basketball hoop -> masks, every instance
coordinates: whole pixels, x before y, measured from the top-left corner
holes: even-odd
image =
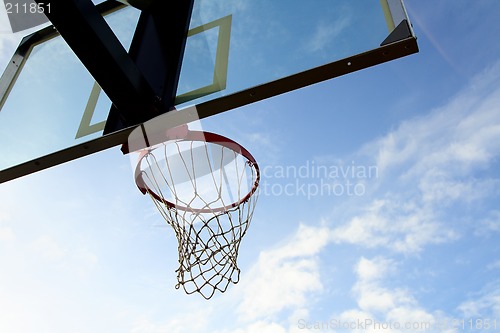
[[[235,283],[239,281],[240,270],[237,266],[237,257],[241,239],[245,235],[253,214],[258,195],[257,190],[260,178],[259,168],[253,156],[243,147],[234,141],[213,133],[198,131],[190,131],[182,126],[180,131],[170,130],[167,135],[167,141],[141,151],[135,173],[136,184],[143,194],[149,194],[164,219],[174,230],[178,241],[179,263],[176,289],[182,286],[187,294],[198,292],[207,299],[211,298],[217,290],[225,292],[230,282]]]

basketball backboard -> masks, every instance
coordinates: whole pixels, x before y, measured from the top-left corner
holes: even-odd
[[[414,53],[419,51],[402,0],[319,0],[314,2],[290,1],[284,6],[275,2],[260,0],[225,1],[215,0],[194,0],[174,106],[181,111],[194,105],[200,119],[222,112]],[[8,65],[0,82],[0,183],[127,142],[128,135],[136,127],[124,128],[103,134],[112,103],[83,64],[53,27],[50,26],[24,38]],[[140,9],[112,1],[105,1],[97,6],[124,47],[129,48],[141,13]],[[147,1],[122,1],[131,4],[137,3],[145,5]]]

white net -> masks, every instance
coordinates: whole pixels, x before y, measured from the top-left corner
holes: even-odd
[[[257,164],[249,153],[231,140],[218,136],[224,142],[210,142],[188,139],[169,141],[143,152],[137,168],[136,179],[139,188],[150,195],[165,220],[174,230],[178,240],[179,266],[177,273],[177,288],[182,287],[189,294],[198,292],[208,299],[212,297],[216,289],[224,293],[230,282],[238,283],[240,271],[237,265],[237,256],[241,240],[247,230],[256,204],[259,175]]]

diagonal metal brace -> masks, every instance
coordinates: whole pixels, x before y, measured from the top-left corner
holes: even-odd
[[[158,0],[147,0],[149,6],[147,10],[143,10],[137,26],[129,53],[131,58],[142,72],[152,87],[158,97],[156,100],[158,108],[164,111],[168,111],[174,108],[177,89],[189,26],[194,3],[194,0],[180,0],[176,1]],[[104,134],[112,133],[127,127],[122,121],[122,111],[112,105],[104,130]]]
[[[156,94],[150,85],[94,5],[91,0],[35,0],[39,5],[44,7],[46,15],[60,34],[105,92],[112,102],[120,111],[123,123],[130,126],[147,120],[163,112],[155,104]]]

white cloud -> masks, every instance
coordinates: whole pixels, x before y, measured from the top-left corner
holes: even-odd
[[[7,212],[3,211],[0,211],[0,223],[6,221],[7,221],[11,218],[10,217]]]
[[[331,45],[333,40],[342,33],[345,28],[349,27],[351,21],[349,16],[345,15],[337,18],[328,22],[319,22],[316,27],[315,33],[311,36],[306,45],[306,49],[311,53],[316,53],[323,50],[326,46]]]
[[[343,323],[363,323],[367,331],[376,331],[385,326],[384,331],[391,331],[398,332],[402,329],[409,332],[422,330],[434,332],[447,332],[445,327],[438,328],[439,323],[443,323],[445,318],[440,312],[430,313],[421,307],[408,288],[386,287],[391,284],[391,277],[398,273],[397,264],[394,260],[383,257],[369,259],[362,257],[355,266],[354,270],[358,279],[353,287],[352,291],[358,307],[343,311],[338,317]],[[356,326],[352,331],[358,331]]]
[[[89,273],[95,269],[98,263],[98,256],[93,252],[87,248],[81,247],[76,249],[72,255],[72,259],[69,261],[74,264],[72,265],[75,272],[78,276],[82,278],[86,277]]]
[[[16,239],[15,235],[13,231],[10,227],[0,227],[0,242],[8,242],[13,241]]]
[[[479,236],[490,236],[495,233],[500,231],[500,210],[491,210],[488,214],[484,219],[478,221],[477,227],[474,233]]]
[[[411,299],[404,290],[388,290],[380,286],[381,280],[393,269],[394,261],[383,258],[377,258],[370,260],[362,257],[356,266],[355,271],[358,277],[358,281],[354,286],[353,290],[357,298],[358,305],[361,310],[370,313],[384,313],[393,308],[398,303],[411,303]]]
[[[358,277],[361,282],[369,282],[378,281],[385,277],[389,272],[393,272],[395,264],[392,260],[381,257],[370,260],[362,257],[359,261],[355,268],[355,271]]]
[[[394,131],[374,143],[368,145],[364,148],[364,152],[372,156],[375,151],[376,160],[381,174],[392,175],[389,171],[402,166],[403,176],[415,178],[425,176],[429,173],[433,175],[440,174],[467,175],[472,168],[485,167],[500,150],[500,121],[498,120],[500,100],[500,62],[476,77],[467,88],[445,105],[424,116],[419,117],[404,122]]]
[[[405,202],[403,198],[390,197],[383,200],[375,200],[361,213],[350,219],[346,224],[332,230],[332,237],[335,242],[355,244],[370,248],[377,247],[385,247],[398,252],[413,253],[421,251],[425,245],[440,243],[456,238],[457,234],[450,228],[445,227],[435,222],[432,210],[426,207],[421,207],[409,200]]]
[[[180,333],[188,331],[191,332],[204,332],[208,322],[209,311],[204,311],[203,309],[199,309],[192,312],[187,311],[179,315],[173,316],[168,320],[160,321],[151,319],[145,316],[138,317],[132,324],[131,333]]]
[[[464,318],[500,318],[500,282],[496,280],[496,282],[486,286],[474,297],[469,300],[464,302],[458,306],[458,310],[462,312]]]
[[[262,333],[286,333],[286,329],[282,326],[280,324],[274,323],[270,323],[263,321],[258,321],[244,328],[237,329],[231,332],[240,333],[253,333],[257,332]]]
[[[430,174],[428,176],[422,179],[419,187],[422,192],[422,202],[432,204],[438,202],[445,204],[449,204],[456,201],[460,201],[465,203],[469,203],[491,195],[500,184],[500,181],[487,179],[483,180],[472,179],[468,180],[458,180],[442,179],[447,176],[433,178]]]
[[[62,259],[66,256],[67,251],[58,244],[56,240],[51,237],[46,235],[42,235],[37,238],[31,245],[31,249],[41,257],[50,261],[57,261]]]
[[[272,317],[284,309],[300,309],[308,303],[308,296],[322,290],[323,286],[320,278],[318,258],[316,256],[328,242],[330,237],[329,230],[323,227],[313,227],[300,225],[294,236],[278,248],[262,252],[256,264],[246,275],[243,285],[239,290],[243,290],[243,298],[238,310],[243,321]]]
[[[337,243],[345,242],[370,248],[383,247],[405,253],[415,253],[421,251],[425,245],[440,243],[456,240],[460,235],[460,229],[449,224],[453,218],[452,205],[468,205],[497,197],[500,179],[482,176],[481,172],[495,167],[500,151],[500,61],[472,80],[471,84],[445,105],[428,114],[403,122],[400,126],[383,137],[363,147],[359,154],[378,167],[377,189],[364,205],[360,206],[358,201],[351,208],[346,223],[334,229],[333,238]],[[496,229],[497,218],[491,214],[483,227]],[[478,216],[458,216],[476,223]],[[447,217],[447,221],[442,220],[443,215]]]
[[[500,260],[497,260],[487,265],[486,269],[489,270],[500,269]]]

